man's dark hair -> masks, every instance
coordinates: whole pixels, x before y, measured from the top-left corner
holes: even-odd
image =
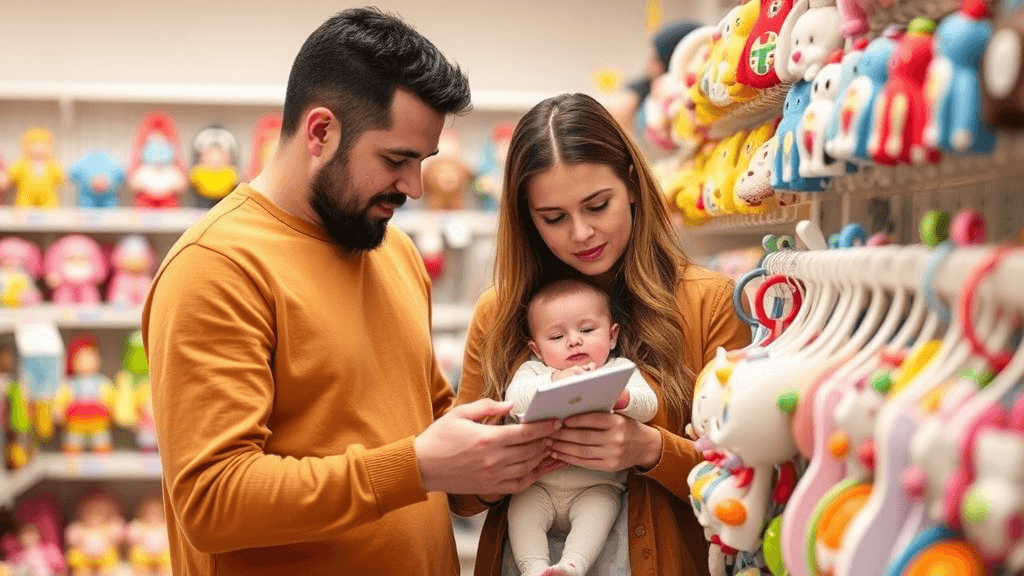
[[[446,59],[436,46],[399,18],[375,8],[354,8],[333,15],[308,37],[295,59],[290,73],[283,111],[282,137],[290,137],[299,127],[303,112],[312,104],[326,106],[342,123],[341,149],[347,149],[358,135],[369,129],[384,128],[390,125],[391,104],[396,89],[401,88],[412,93],[438,112],[444,114],[466,112],[470,106],[470,92],[467,78],[458,66]]]

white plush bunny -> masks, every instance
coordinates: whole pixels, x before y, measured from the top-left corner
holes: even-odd
[[[841,34],[841,18],[834,0],[797,0],[780,30],[775,59],[776,74],[783,81],[812,81],[827,61],[832,52],[843,47],[843,38]]]
[[[845,163],[835,161],[827,156],[824,147],[826,127],[831,117],[833,105],[837,96],[840,79],[841,65],[837,62],[828,64],[821,68],[812,85],[811,102],[805,110],[797,131],[798,147],[800,158],[799,170],[800,176],[806,178],[839,176],[845,172]]]

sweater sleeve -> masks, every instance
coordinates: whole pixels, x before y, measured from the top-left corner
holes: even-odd
[[[701,311],[703,340],[702,345],[702,356],[703,364],[697,368],[696,372],[713,359],[718,346],[723,346],[728,350],[739,349],[749,344],[751,336],[750,329],[738,317],[732,307],[731,297],[733,282],[722,282],[715,290],[706,292],[699,305]],[[693,441],[681,435],[682,423],[678,432],[656,425],[662,437],[662,453],[659,462],[652,468],[644,473],[661,484],[678,497],[683,498],[690,494],[687,479],[689,471],[704,458],[696,448]]]
[[[626,389],[629,393],[629,401],[625,408],[617,411],[628,417],[646,423],[656,416],[658,406],[656,394],[639,370],[634,370],[627,383]],[[614,358],[611,363],[622,363],[624,359],[620,358]]]
[[[264,452],[275,396],[273,365],[277,340],[273,300],[266,297],[242,267],[223,255],[197,244],[183,248],[164,268],[153,285],[143,317],[163,475],[172,511],[193,548],[208,553],[321,540],[380,518],[389,511],[426,499],[411,436],[376,448],[351,443],[344,453],[319,457],[285,457]]]
[[[541,361],[528,361],[520,365],[510,382],[505,393],[505,400],[513,403],[512,414],[518,418],[523,415],[541,385],[546,383],[550,383],[553,370],[545,366]]]

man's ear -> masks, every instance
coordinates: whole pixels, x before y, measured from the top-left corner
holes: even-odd
[[[539,348],[534,341],[533,342],[532,340],[528,342],[528,346],[530,350],[533,354],[539,358],[541,358],[541,354],[540,353]]]
[[[617,323],[613,323],[610,328],[610,333],[611,339],[610,346],[610,350],[615,350],[617,344],[617,340],[619,332],[619,326]]]
[[[316,158],[327,159],[333,157],[340,141],[341,130],[340,121],[327,107],[319,106],[311,109],[305,116],[304,135],[305,144],[310,155]]]

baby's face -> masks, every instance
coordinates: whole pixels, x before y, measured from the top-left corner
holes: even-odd
[[[588,291],[538,298],[533,304],[531,311],[532,338],[529,348],[549,367],[560,370],[575,366],[583,366],[592,363],[599,367],[606,362],[610,352],[616,345],[618,326],[612,323],[609,312],[602,296]]]

